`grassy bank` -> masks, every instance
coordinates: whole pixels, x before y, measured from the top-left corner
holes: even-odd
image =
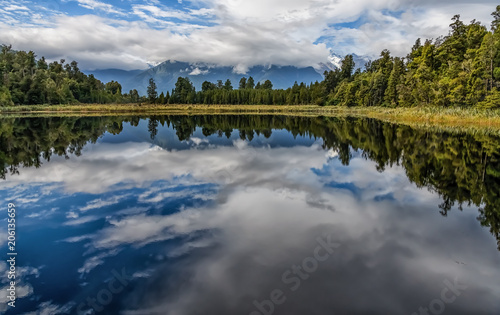
[[[0,109],[1,117],[40,116],[95,116],[125,114],[184,114],[188,115],[203,114],[271,114],[306,116],[350,116],[376,118],[381,120],[419,126],[427,126],[490,129],[500,131],[500,110],[489,110],[446,108],[427,107],[405,108],[367,107],[324,107],[312,105],[175,105],[132,104],[85,104],[81,105],[46,105],[5,107]]]

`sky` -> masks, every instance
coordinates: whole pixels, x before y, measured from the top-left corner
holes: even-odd
[[[33,50],[39,57],[44,56],[50,60],[78,60],[81,69],[144,69],[167,60],[175,60],[194,63],[199,62],[235,67],[239,73],[255,65],[292,65],[304,67],[327,61],[331,50],[342,55],[353,53],[373,58],[378,56],[383,49],[389,49],[393,55],[405,56],[417,38],[436,38],[447,33],[452,16],[459,13],[464,21],[478,20],[489,27],[492,13],[499,2],[495,0],[349,0],[190,0],[48,0],[36,1],[14,0],[0,0],[0,44],[11,44],[14,49]]]

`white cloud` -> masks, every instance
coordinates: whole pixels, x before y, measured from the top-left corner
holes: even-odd
[[[40,303],[37,310],[38,311],[25,313],[24,315],[42,315],[63,314],[70,314],[71,309],[74,307],[74,303],[72,302],[66,304],[61,306],[55,304],[54,305],[52,301],[47,301]]]
[[[162,150],[151,150],[151,144],[133,142],[117,144],[92,145],[92,154],[75,157],[72,167],[61,166],[58,162],[62,157],[54,157],[40,169],[26,168],[18,175],[9,177],[9,182],[13,185],[27,182],[40,184],[58,182],[67,192],[74,192],[103,193],[114,190],[114,186],[119,183],[134,183],[138,188],[152,181],[159,180],[170,180],[177,177],[189,176],[189,183],[212,182],[216,179],[226,179],[234,183],[251,180],[252,185],[258,185],[264,181],[274,189],[282,187],[292,170],[297,174],[309,173],[311,167],[321,167],[325,161],[326,157],[316,153],[322,149],[319,142],[310,147],[286,148],[275,148],[274,153],[268,148],[254,148],[246,145],[245,141],[237,140],[234,147],[220,146],[210,146],[206,149],[200,149],[193,145],[191,150],[172,151]],[[84,210],[92,209],[102,204],[111,204],[119,201],[121,197],[115,196],[107,199],[99,198],[83,206]],[[250,168],[257,165],[259,173]],[[192,165],[200,165],[204,167],[193,168]],[[163,167],[168,160],[168,168]]]
[[[204,62],[235,67],[235,72],[243,74],[250,65],[267,64],[309,66],[327,60],[329,45],[337,52],[376,56],[386,47],[397,55],[405,55],[418,37],[433,38],[446,34],[452,15],[459,13],[466,22],[474,18],[489,24],[496,2],[492,0],[445,1],[379,0],[319,0],[313,1],[291,0],[197,0],[183,5],[185,10],[173,9],[154,1],[146,4],[132,4],[130,13],[106,3],[94,0],[77,0],[80,6],[109,13],[139,17],[140,21],[111,19],[94,15],[85,15],[72,17],[57,13],[50,19],[51,27],[32,25],[24,27],[15,24],[15,17],[5,17],[0,24],[0,42],[13,44],[16,49],[32,50],[51,59],[65,58],[78,60],[83,68],[124,68],[128,69],[147,68],[147,61],[156,63],[171,59],[190,62]],[[354,22],[361,18],[356,27],[338,23]]]
[[[16,266],[16,298],[18,299],[30,297],[34,293],[33,286],[27,282],[26,277],[31,276],[38,278],[40,274],[39,269],[31,267]],[[11,279],[6,276],[0,279],[0,312],[5,312],[8,307],[7,302],[11,301],[8,296],[9,292],[10,283]],[[0,261],[0,273],[6,275],[7,275],[6,271],[8,270],[9,266],[5,261]]]
[[[29,284],[25,285],[20,285],[16,286],[16,298],[19,299],[27,297],[33,294],[33,287]],[[7,286],[0,288],[0,303],[3,305],[0,305],[0,311],[2,312],[6,311],[8,307],[7,304],[10,300],[8,297],[9,289],[10,285],[7,285]]]
[[[187,243],[169,254],[180,255],[193,249],[213,246],[206,254],[178,267],[187,274],[178,295],[159,294],[161,299],[145,300],[139,311],[130,310],[124,314],[195,314],[202,304],[208,313],[216,313],[219,305],[208,301],[218,296],[224,296],[233,303],[221,304],[229,309],[227,313],[239,313],[246,300],[251,303],[256,294],[263,297],[280,283],[280,276],[294,262],[299,262],[309,255],[316,245],[314,239],[326,231],[341,244],[342,249],[323,265],[317,275],[308,280],[309,286],[305,287],[293,299],[301,299],[297,304],[306,304],[309,288],[322,288],[321,292],[335,292],[347,298],[334,301],[351,301],[359,296],[359,290],[373,293],[380,284],[380,273],[373,273],[384,269],[398,274],[411,275],[410,279],[433,279],[438,274],[443,277],[466,277],[466,272],[455,265],[448,255],[452,250],[444,251],[435,237],[443,233],[443,224],[437,220],[431,220],[433,213],[421,214],[422,206],[431,207],[437,203],[439,198],[417,188],[409,183],[401,167],[396,167],[391,175],[403,181],[385,186],[398,190],[403,186],[407,195],[420,193],[417,205],[398,201],[378,204],[367,200],[354,198],[349,191],[342,189],[325,189],[322,195],[325,203],[333,205],[335,209],[331,211],[312,206],[307,199],[307,191],[297,191],[291,199],[284,199],[266,187],[238,188],[232,191],[225,201],[213,208],[189,209],[175,215],[152,217],[137,216],[126,218],[103,230],[94,238],[98,246],[117,246],[131,242],[135,244],[156,240],[161,236],[189,235],[197,231],[218,231],[199,242]],[[384,184],[379,181],[386,176],[375,171],[371,162],[357,157],[355,165],[351,165],[345,179],[350,181],[353,175],[360,174],[359,182],[367,186],[364,192],[371,196]],[[479,279],[467,280],[489,292],[498,290],[495,282],[485,274],[496,272],[495,263],[485,258],[482,266],[487,269]],[[356,286],[356,290],[345,290],[352,282],[352,276],[358,270],[367,271],[362,286]],[[397,286],[390,286],[392,294],[385,295],[396,301],[405,297]],[[478,259],[472,252],[461,251],[462,258],[466,261]],[[155,279],[172,279],[160,271],[154,274]],[[154,289],[169,293],[167,281],[163,281],[165,287]],[[448,231],[456,230],[456,224],[460,221],[455,218]],[[408,216],[396,216],[403,210],[409,212]],[[139,234],[129,227],[139,225]],[[396,254],[386,255],[390,247]],[[345,270],[349,271],[349,276],[343,276]],[[414,242],[417,236],[423,242]],[[287,305],[288,311],[296,305]],[[492,293],[487,299],[491,299],[496,293]],[[386,307],[394,307],[384,301]],[[367,309],[373,303],[365,303]],[[416,300],[414,293],[409,299]],[[328,278],[336,281],[324,281]]]
[[[87,274],[95,268],[100,265],[104,263],[104,259],[110,257],[115,256],[121,251],[117,249],[115,249],[108,252],[103,252],[89,258],[85,260],[84,265],[77,270],[81,274]]]
[[[146,68],[148,61],[156,63],[171,59],[192,62],[205,62],[236,67],[234,72],[243,73],[250,65],[267,64],[309,66],[327,59],[329,45],[338,52],[377,56],[382,49],[387,48],[397,55],[405,55],[417,38],[434,38],[446,34],[452,15],[459,13],[466,22],[474,18],[489,24],[496,2],[492,0],[466,1],[450,1],[374,0],[319,0],[313,1],[291,0],[197,0],[184,5],[185,10],[173,9],[156,1],[145,4],[133,4],[129,13],[110,4],[95,0],[76,0],[81,7],[117,15],[132,15],[140,18],[141,22],[111,19],[89,15],[73,17],[58,13],[51,18],[52,27],[31,25],[24,27],[13,25],[16,17],[6,16],[0,24],[0,42],[13,44],[16,49],[32,50],[51,59],[65,58],[79,60],[83,68]],[[3,10],[25,10],[26,6],[11,4]],[[340,23],[356,22],[360,17],[362,22],[357,27],[350,27]],[[317,43],[318,38],[328,44]]]
[[[201,16],[213,16],[215,10],[209,9],[204,9],[184,11],[170,9],[164,6],[146,5],[133,5],[132,8],[133,13],[147,21],[152,21],[156,22],[161,21],[154,18],[174,18],[182,20],[193,20],[197,19]]]
[[[242,313],[230,308],[250,305],[255,296],[260,300],[280,283],[280,276],[292,263],[300,263],[316,247],[315,238],[327,232],[342,244],[340,251],[333,256],[285,306],[284,314],[297,305],[308,305],[313,292],[335,292],[338,297],[330,302],[352,309],[352,301],[361,295],[368,298],[362,305],[366,310],[382,300],[389,313],[400,313],[402,304],[429,299],[420,297],[440,285],[441,278],[467,277],[467,285],[481,292],[479,303],[492,300],[499,294],[496,280],[498,255],[493,251],[483,256],[476,253],[495,246],[494,239],[478,224],[471,224],[475,219],[476,211],[464,211],[443,221],[438,212],[439,196],[412,184],[401,166],[388,167],[382,174],[375,169],[375,162],[356,155],[347,167],[341,166],[335,151],[324,151],[318,142],[308,146],[254,148],[244,141],[238,140],[230,147],[209,147],[202,150],[195,147],[185,151],[152,150],[149,143],[100,144],[94,147],[91,155],[82,155],[76,168],[65,168],[63,158],[55,157],[39,169],[24,169],[19,176],[9,177],[8,182],[19,184],[34,182],[61,182],[67,191],[103,193],[124,182],[137,187],[147,187],[151,190],[140,197],[140,202],[156,202],[147,198],[166,191],[150,181],[175,179],[169,188],[183,184],[181,175],[190,175],[193,181],[212,183],[222,170],[230,176],[218,191],[216,204],[189,207],[171,214],[148,214],[139,209],[129,209],[108,219],[108,223],[89,235],[77,236],[64,240],[68,242],[87,241],[86,245],[92,253],[78,271],[85,275],[127,246],[137,247],[165,240],[204,233],[202,240],[194,237],[173,250],[160,246],[154,251],[174,258],[200,248],[211,248],[202,254],[183,259],[177,273],[184,276],[181,287],[172,278],[172,271],[166,276],[160,268],[133,273],[135,277],[154,277],[156,286],[149,282],[137,289],[160,293],[138,302],[141,308],[124,314],[194,314],[203,309],[210,314],[222,314],[213,307],[227,306],[226,313]],[[481,265],[481,272],[473,274],[453,262],[454,255],[459,255],[461,260]],[[347,189],[324,186],[330,182],[351,183],[361,191],[356,195]],[[352,276],[358,271],[363,272],[363,285],[352,284]],[[381,279],[394,280],[379,297]],[[373,197],[391,194],[395,200],[374,202]],[[409,294],[400,287],[414,287],[415,280],[421,281],[419,288]],[[222,296],[230,303],[209,303]],[[325,169],[323,176],[318,176],[312,169]],[[175,284],[177,295],[171,293],[169,284]],[[183,198],[186,192],[182,191],[176,197]],[[465,229],[475,233],[461,233]]]
[[[196,67],[196,68],[192,70],[189,74],[190,75],[195,75],[206,74],[210,71],[208,70],[200,70],[200,69]]]
[[[92,10],[101,10],[107,13],[122,15],[126,15],[122,11],[117,9],[112,5],[100,1],[94,0],[71,0],[78,2],[78,3],[81,7],[86,8]]]
[[[250,66],[243,64],[240,63],[233,67],[233,72],[237,74],[245,74],[249,71],[249,67]]]
[[[5,243],[6,244],[8,239],[8,235],[6,230],[2,229],[0,232],[0,247],[3,247]]]
[[[417,38],[428,39],[434,39],[448,34],[452,16],[456,14],[461,14],[461,19],[466,23],[474,19],[481,21],[488,27],[491,19],[490,14],[494,9],[492,1],[474,2],[464,2],[459,6],[446,3],[430,4],[425,2],[419,3],[419,6],[399,6],[402,10],[399,16],[393,16],[378,10],[370,10],[366,12],[364,23],[357,28],[333,28],[325,31],[325,36],[330,37],[330,41],[334,47],[338,47],[337,51],[344,53],[353,53],[375,57],[384,49],[389,49],[393,55],[404,56],[408,53]]]
[[[70,226],[74,226],[84,224],[86,223],[95,221],[100,219],[101,217],[93,215],[88,215],[86,216],[70,220],[64,223],[64,225]]]
[[[55,213],[59,208],[52,208],[49,210],[42,210],[35,212],[32,213],[28,215],[26,215],[26,218],[40,218],[45,219],[49,216]]]
[[[10,43],[17,49],[35,50],[39,56],[43,55],[52,60],[63,58],[79,60],[81,68],[127,68],[132,69],[145,68],[148,61],[159,62],[169,59],[183,61],[212,63],[229,66],[233,65],[276,64],[282,65],[293,64],[300,66],[307,66],[316,61],[326,58],[328,52],[324,44],[312,45],[313,39],[298,42],[289,36],[270,33],[266,30],[238,25],[220,26],[205,28],[189,24],[171,24],[165,29],[152,29],[142,22],[130,22],[108,19],[91,15],[75,17],[60,16],[56,20],[57,26],[52,28],[36,27],[25,29],[14,28],[8,24],[0,23],[0,41]],[[180,32],[189,34],[183,36]]]
[[[18,5],[10,4],[3,8],[3,10],[8,11],[30,11],[26,6],[22,5]]]
[[[79,209],[82,213],[83,212],[94,209],[100,209],[107,206],[113,205],[118,203],[122,200],[128,197],[130,195],[116,195],[109,198],[103,200],[103,199],[99,198],[88,202],[87,205]]]
[[[204,139],[195,137],[191,137],[190,140],[192,142],[196,145],[200,145],[204,143],[209,143],[209,140],[208,139]],[[199,70],[198,67],[197,69]]]

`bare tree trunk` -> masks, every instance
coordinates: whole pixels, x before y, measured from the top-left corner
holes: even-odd
[[[485,176],[487,163],[487,155],[486,153],[485,158],[483,171],[482,182],[484,183]]]
[[[490,89],[490,91],[492,91],[493,85],[493,57],[492,55],[490,59],[491,63],[490,68],[491,74]]]

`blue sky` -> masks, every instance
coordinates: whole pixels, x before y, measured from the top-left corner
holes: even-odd
[[[463,21],[467,22],[475,18],[488,26],[491,20],[490,14],[498,3],[494,0],[417,1],[411,0],[320,0],[311,1],[297,0],[168,0],[44,0],[40,1],[0,0],[0,43],[13,45],[15,49],[34,50],[38,55],[53,60],[62,59],[79,61],[81,68],[90,70],[100,68],[142,69],[169,59],[190,62],[203,62],[236,67],[240,71],[254,65],[270,64],[308,66],[327,61],[331,50],[341,54],[353,53],[374,57],[387,47],[394,55],[404,56],[418,37],[433,38],[447,34],[451,16],[461,13]]]

